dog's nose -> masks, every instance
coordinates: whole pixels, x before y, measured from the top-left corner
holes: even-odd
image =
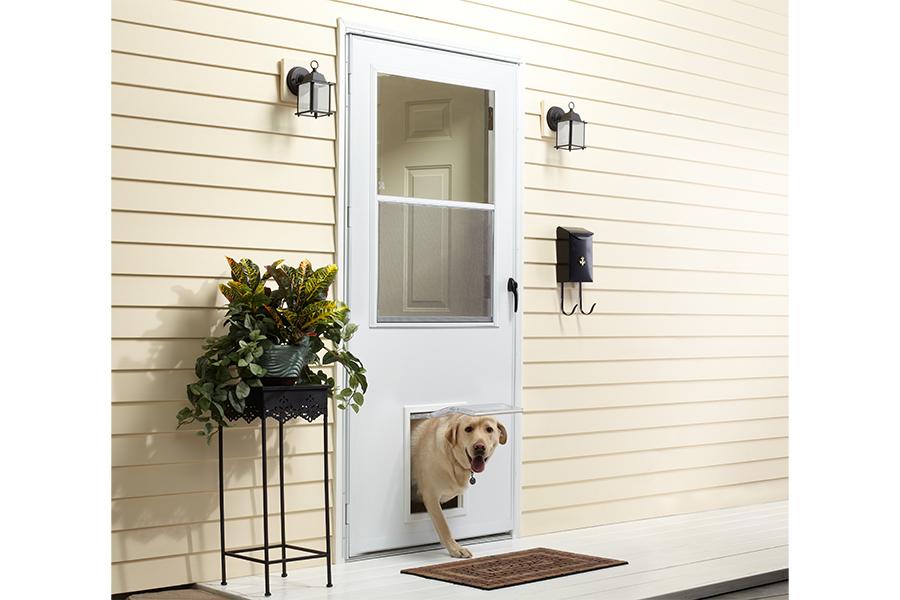
[[[484,453],[486,449],[485,445],[481,443],[477,443],[474,445],[474,449],[476,453]]]

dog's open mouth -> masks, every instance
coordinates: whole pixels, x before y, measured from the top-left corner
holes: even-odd
[[[470,465],[473,472],[480,473],[485,469],[486,460],[483,455],[478,454],[473,457],[466,452],[468,457],[470,461]]]

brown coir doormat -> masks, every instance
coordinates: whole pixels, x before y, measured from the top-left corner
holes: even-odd
[[[449,582],[485,590],[492,590],[611,567],[629,564],[625,561],[566,552],[545,548],[536,548],[526,550],[466,560],[449,562],[431,566],[401,570],[401,573],[416,575],[421,577]]]

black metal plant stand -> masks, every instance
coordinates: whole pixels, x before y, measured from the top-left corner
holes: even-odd
[[[282,569],[281,577],[287,577],[286,566],[288,562],[321,558],[326,558],[327,587],[332,587],[331,566],[330,513],[328,470],[328,386],[318,385],[302,385],[298,386],[267,386],[252,389],[244,413],[226,409],[226,416],[231,422],[242,418],[249,423],[259,417],[260,422],[262,461],[263,546],[226,550],[225,535],[223,449],[223,428],[219,426],[218,435],[219,503],[221,572],[221,585],[227,585],[225,556],[263,564],[265,571],[265,596],[270,596],[269,565],[281,563]],[[298,416],[310,422],[323,415],[323,480],[325,511],[325,552],[285,543],[284,465],[283,454],[284,423]],[[266,417],[278,420],[279,457],[280,527],[281,532],[280,543],[270,545],[268,524],[267,463],[267,434]],[[301,556],[287,557],[287,549],[305,553]],[[281,549],[281,557],[270,559],[270,551]],[[246,554],[263,550],[263,559]]]

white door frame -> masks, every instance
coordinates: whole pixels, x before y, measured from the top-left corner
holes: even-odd
[[[341,275],[335,283],[335,297],[346,301],[349,278],[346,228],[348,211],[347,201],[348,179],[347,159],[348,147],[347,143],[349,100],[347,92],[349,65],[349,35],[358,35],[516,64],[515,127],[514,150],[515,154],[514,235],[515,277],[522,295],[522,257],[524,237],[523,222],[523,186],[522,171],[524,128],[523,122],[524,108],[522,89],[522,71],[523,61],[519,58],[484,50],[410,37],[406,35],[338,19],[337,33],[336,80],[337,110],[335,114],[336,126],[335,262],[339,267]],[[350,550],[346,532],[346,483],[349,472],[346,432],[346,420],[353,417],[348,410],[332,417],[335,426],[334,445],[334,516],[332,530],[341,551],[335,553],[336,563],[342,563],[348,559]],[[515,326],[519,334],[515,340],[514,406],[522,407],[522,347],[522,314],[525,308],[520,298],[519,311],[515,313]],[[520,536],[520,517],[521,467],[513,472],[513,492],[512,497],[514,521],[513,537]],[[517,435],[512,448],[514,459],[520,466],[522,461],[522,435]],[[522,432],[521,415],[511,415],[516,421],[516,430]]]

